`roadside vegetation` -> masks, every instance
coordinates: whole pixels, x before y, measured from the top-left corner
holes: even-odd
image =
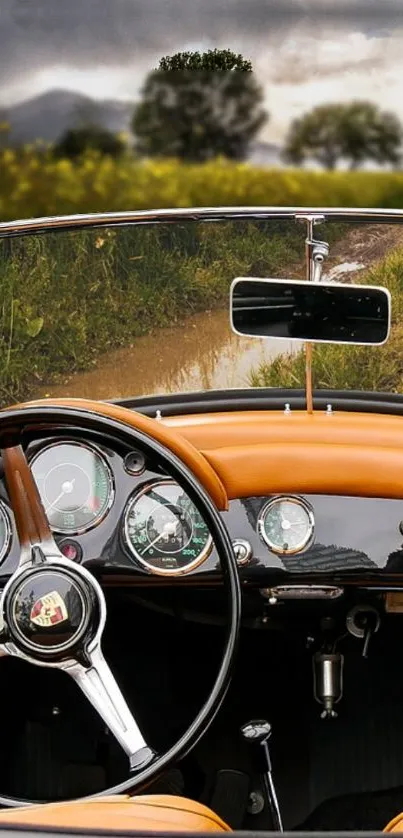
[[[126,136],[114,134],[98,121],[97,110],[82,114],[54,144],[10,147],[8,119],[0,121],[0,220],[94,212],[208,206],[403,207],[403,171],[362,172],[354,170],[368,161],[395,167],[400,166],[403,128],[396,116],[364,100],[343,105],[325,103],[291,123],[284,153],[293,166],[314,160],[329,170],[348,163],[354,172],[259,168],[245,162],[261,128],[271,117],[263,108],[265,96],[249,60],[228,50],[185,52],[163,57],[146,78]],[[89,367],[112,348],[129,345],[137,337],[159,327],[173,325],[194,312],[227,306],[229,283],[237,276],[303,274],[304,230],[298,225],[272,224],[193,225],[123,228],[0,240],[0,402],[7,403],[30,396],[40,385]],[[315,351],[314,363],[317,386],[363,386],[400,389],[403,375],[398,355],[403,333],[402,292],[403,252],[390,256],[370,281],[384,282],[394,291],[395,323],[391,343],[381,350],[323,347]],[[250,373],[254,385],[303,384],[305,360],[301,354],[283,358]],[[325,236],[330,243],[344,234],[335,223]]]
[[[336,389],[365,390],[394,393],[403,393],[403,248],[398,248],[372,269],[360,273],[354,281],[364,284],[385,286],[390,290],[392,297],[392,327],[388,342],[380,347],[347,346],[326,344],[313,346],[313,386],[318,389],[332,388]],[[290,387],[299,388],[305,386],[305,352],[303,348],[295,354],[287,353],[280,355],[270,364],[263,364],[250,372],[250,385],[256,387]]]
[[[137,337],[163,326],[174,325],[193,313],[227,306],[230,281],[238,275],[281,274],[287,264],[299,262],[303,251],[303,229],[290,222],[266,223],[237,222],[225,224],[203,224],[159,225],[155,227],[123,227],[32,236],[4,240],[0,245],[0,401],[5,404],[28,397],[43,383],[50,383],[62,375],[90,368],[101,354],[120,346],[127,346]]]
[[[3,240],[0,245],[0,402],[5,405],[29,397],[44,385],[64,381],[66,375],[90,369],[101,356],[120,346],[129,346],[138,337],[164,326],[180,324],[184,318],[196,312],[227,307],[230,282],[237,276],[304,276],[304,228],[291,221],[275,222],[184,223],[179,225],[133,226],[31,236]],[[359,279],[370,284],[386,285],[392,292],[394,325],[389,343],[381,348],[323,346],[314,348],[315,387],[328,387],[403,390],[403,249],[397,248],[371,269],[359,272]],[[279,356],[272,364],[253,370],[249,378],[253,386],[304,386],[304,354]],[[338,239],[343,242],[348,230],[354,234],[354,225],[331,223],[326,230],[326,238],[337,247]]]
[[[76,160],[56,158],[51,152],[33,148],[0,150],[0,219],[4,221],[22,218],[72,213],[178,207],[253,205],[290,206],[342,206],[398,208],[403,207],[403,172],[325,172],[302,170],[258,168],[246,163],[238,163],[222,159],[200,164],[186,164],[173,159],[140,161],[126,153],[115,159],[92,150],[86,152]]]

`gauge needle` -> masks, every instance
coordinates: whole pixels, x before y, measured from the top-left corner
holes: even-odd
[[[46,513],[50,511],[53,507],[57,505],[57,504],[65,494],[70,494],[73,490],[75,481],[75,477],[70,481],[65,481],[62,485],[62,490],[55,500],[46,507]]]
[[[141,555],[143,555],[155,545],[162,537],[175,535],[179,522],[175,521],[176,522],[167,522],[164,526],[162,532],[142,551]]]

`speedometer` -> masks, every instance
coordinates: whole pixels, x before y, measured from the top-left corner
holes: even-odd
[[[124,534],[126,543],[131,553],[139,564],[156,574],[165,575],[177,575],[188,572],[200,564],[210,552],[212,547],[212,538],[204,520],[191,500],[177,483],[169,479],[164,479],[143,486],[129,501],[125,512],[124,523]]]
[[[41,450],[31,461],[31,467],[51,528],[56,532],[68,534],[79,534],[84,532],[98,524],[110,508],[114,495],[114,487],[112,475],[106,459],[96,447],[78,442],[72,441],[68,443],[54,443]]]

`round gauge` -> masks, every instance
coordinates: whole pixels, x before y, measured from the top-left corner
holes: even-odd
[[[77,442],[55,443],[43,449],[31,460],[32,473],[36,481],[50,526],[56,532],[70,534],[80,534],[97,525],[108,511],[113,501],[114,487],[112,475],[106,460],[97,448]]]
[[[262,509],[258,519],[258,530],[263,540],[273,552],[280,554],[292,554],[300,552],[308,547],[313,538],[314,530],[314,518],[312,508],[306,502],[299,498],[287,497],[278,497],[269,501]]]
[[[153,573],[164,575],[172,575],[186,573],[201,563],[212,549],[212,538],[206,524],[194,504],[178,484],[171,480],[167,479],[148,484],[131,497],[126,509],[124,521],[124,533],[126,542],[131,552],[137,561]]]
[[[5,558],[9,550],[11,541],[11,535],[12,533],[9,515],[7,510],[4,504],[0,500],[0,562]]]

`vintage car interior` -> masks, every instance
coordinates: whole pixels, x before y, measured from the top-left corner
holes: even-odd
[[[47,218],[0,225],[0,238],[18,244],[24,236],[113,226],[240,219],[298,223],[307,282],[261,278],[232,276],[229,317],[236,333],[307,340],[305,389],[250,387],[99,400],[68,397],[37,399],[4,407],[1,412],[0,537],[1,604],[0,649],[3,759],[0,764],[0,825],[142,832],[403,830],[403,680],[401,664],[403,631],[403,397],[395,393],[312,389],[311,356],[316,341],[368,344],[372,353],[389,338],[391,296],[381,287],[324,283],[315,223],[326,222],[402,225],[403,211],[234,209]]]

